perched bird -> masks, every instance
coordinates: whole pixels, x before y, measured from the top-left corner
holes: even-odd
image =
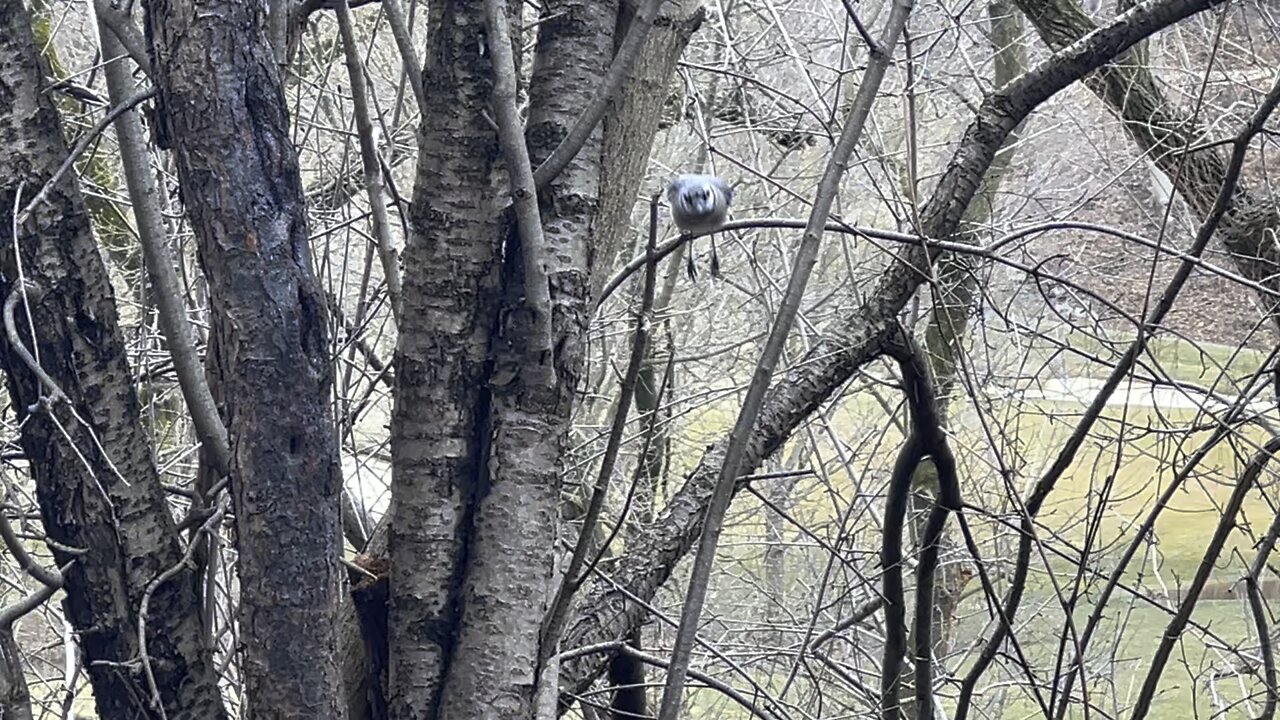
[[[677,227],[685,234],[713,232],[725,223],[733,195],[731,186],[719,177],[708,175],[680,175],[672,181],[667,192],[667,197],[672,209],[672,217]]]

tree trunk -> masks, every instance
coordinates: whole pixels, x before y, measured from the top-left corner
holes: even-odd
[[[498,188],[506,179],[493,171],[499,145],[491,125],[483,118],[493,89],[488,57],[474,39],[484,33],[479,6],[448,2],[431,5],[425,79],[431,107],[441,109],[424,117],[412,229],[404,255],[405,306],[397,354],[397,403],[392,430],[396,487],[390,515],[372,536],[365,553],[373,557],[391,556],[390,680],[393,717],[434,717],[443,702],[441,683],[451,671],[450,702],[465,706],[465,685],[481,682],[476,671],[511,689],[521,705],[531,697],[533,664],[521,662],[536,634],[547,592],[548,550],[554,543],[561,457],[590,309],[592,249],[626,227],[656,126],[657,113],[621,112],[618,104],[643,103],[645,93],[665,93],[643,57],[605,121],[605,135],[617,128],[611,152],[595,136],[547,193],[554,208],[543,208],[557,347],[557,388],[539,395],[526,393],[515,373],[508,377],[490,366],[491,334],[500,328],[503,333],[492,357],[507,368],[519,368],[519,274],[513,267],[506,270],[507,310],[499,312],[503,226]],[[615,9],[590,3],[562,3],[540,27],[528,139],[535,164],[559,142],[606,67],[614,46]],[[518,613],[531,632],[511,639],[508,626],[487,622],[460,633],[495,604],[502,607],[508,580],[532,595]],[[648,42],[662,49],[666,79],[695,25],[659,18]],[[368,679],[359,676],[367,665],[352,661],[346,681],[352,707],[365,707]],[[348,619],[348,657],[368,651]],[[602,227],[595,214],[605,204],[627,207]],[[516,456],[527,450],[544,459],[537,467]],[[600,181],[601,163],[615,169],[609,182]],[[504,251],[511,258],[520,250],[514,240]],[[643,133],[627,123],[643,117]],[[451,669],[455,650],[461,666],[469,671]],[[502,570],[484,566],[501,559]],[[524,560],[505,560],[509,550]],[[516,539],[513,528],[530,535]],[[520,519],[502,516],[519,510]]]
[[[705,12],[698,0],[667,0],[663,4],[628,80],[616,97],[604,119],[604,157],[602,169],[599,221],[595,244],[595,263],[601,270],[593,280],[593,297],[601,289],[620,251],[637,246],[631,221],[638,191],[646,177],[654,141],[677,63],[693,35],[703,23]],[[615,40],[619,41],[629,26],[629,2],[624,2]]]
[[[492,441],[483,492],[477,495],[464,584],[458,642],[446,681],[440,716],[451,718],[532,718],[538,677],[539,631],[553,591],[560,479],[591,305],[590,285],[592,228],[598,212],[601,154],[599,127],[569,165],[545,190],[540,210],[545,244],[542,250],[551,297],[556,385],[545,388],[526,370],[537,362],[536,324],[527,310],[519,240],[512,228],[505,254],[503,306],[494,343],[495,367],[489,384],[493,395],[490,435]],[[545,5],[546,19],[540,23],[529,95],[528,147],[534,167],[560,143],[589,99],[612,56],[617,3],[598,0],[556,0]],[[487,708],[476,703],[477,696],[494,698]]]
[[[264,31],[265,9],[261,4],[223,1],[150,0],[147,16],[160,99],[158,131],[162,146],[172,143],[184,200],[209,288],[212,327],[211,350],[232,451],[231,480],[236,520],[240,598],[241,667],[248,718],[342,717],[337,637],[341,542],[339,513],[340,471],[334,426],[329,406],[332,378],[325,297],[313,274],[303,194],[277,67]]]
[[[15,335],[0,334],[0,355],[22,431],[21,441],[34,477],[44,526],[58,564],[73,563],[64,575],[64,613],[78,633],[100,718],[224,718],[211,655],[204,642],[192,573],[182,567],[168,581],[151,588],[158,576],[182,563],[183,551],[157,475],[149,436],[143,431],[110,283],[73,173],[56,182],[28,218],[17,223],[17,237],[0,244],[0,301],[19,298],[19,278],[27,279],[26,301],[15,304]],[[26,206],[68,155],[59,118],[44,87],[29,18],[21,0],[0,0],[0,127],[0,203],[4,227],[13,228],[12,208]],[[30,351],[56,388],[41,383],[22,356]],[[139,615],[142,602],[149,592],[144,657]],[[159,700],[146,681],[141,655],[155,678]]]
[[[390,556],[389,714],[396,718],[433,718],[439,707],[441,684],[456,642],[465,545],[472,524],[471,509],[487,443],[489,349],[499,301],[502,234],[493,165],[497,157],[498,139],[487,117],[493,77],[485,47],[482,3],[441,1],[429,3],[423,89],[432,112],[424,115],[418,137],[419,155],[409,234],[403,256],[403,311],[396,352],[395,403],[391,431],[393,478],[388,532],[375,532],[367,553],[381,556],[385,544]]]

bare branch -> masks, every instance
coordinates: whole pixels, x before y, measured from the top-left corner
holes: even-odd
[[[1267,562],[1280,534],[1280,513],[1276,513],[1259,547],[1258,551],[1245,579],[1248,598],[1263,661],[1263,679],[1266,698],[1263,710],[1257,715],[1257,720],[1270,720],[1274,717],[1277,703],[1277,677],[1274,653],[1271,638],[1271,630],[1266,615],[1259,585],[1259,581],[1267,566]]]
[[[113,107],[88,131],[83,134],[61,165],[26,206],[15,215],[15,223],[19,225],[24,224],[36,207],[43,202],[58,182],[73,166],[75,161],[87,150],[110,123],[123,113],[128,111],[138,104],[154,96],[157,92],[154,88],[138,94]]]
[[[961,218],[1004,138],[1037,106],[1145,36],[1225,0],[1148,0],[1108,25],[1042,63],[986,98],[958,145],[928,204],[921,210],[922,236],[947,238],[957,232]],[[925,244],[915,244],[905,247],[860,304],[846,315],[824,340],[813,347],[791,377],[773,390],[750,441],[749,460],[752,466],[781,446],[792,431],[874,355],[892,328],[896,316],[923,280],[919,269],[928,265],[934,254]],[[725,450],[723,443],[712,446],[668,505],[662,521],[621,564],[616,573],[632,595],[648,598],[669,576],[676,562],[687,550],[699,531]],[[582,644],[624,636],[644,612],[624,594],[602,584],[593,593],[565,638]],[[571,661],[564,671],[570,687],[583,687],[601,668]]]
[[[512,201],[518,229],[523,273],[523,287],[526,304],[533,315],[535,346],[528,349],[536,362],[525,370],[540,373],[541,382],[554,386],[555,368],[552,356],[553,351],[550,290],[542,255],[545,245],[532,168],[516,104],[517,79],[509,35],[506,0],[486,0],[486,29],[494,72],[493,106],[498,126],[498,135],[508,170]]]
[[[612,642],[577,648],[559,655],[557,659],[566,660],[576,658],[591,654],[604,653],[616,654],[621,653],[659,668],[670,669],[669,661],[648,654],[620,642]],[[688,676],[720,692],[754,715],[764,720],[779,720],[778,716],[760,707],[734,688],[707,674],[696,670],[689,670]]]
[[[134,23],[131,15],[113,4],[112,0],[94,0],[93,6],[100,25],[106,25],[138,67],[150,76],[151,72],[150,59],[148,54],[146,41]],[[103,60],[109,60],[118,57],[119,53],[108,54],[104,51]]]
[[[1117,363],[1050,467],[1038,481],[1025,502],[1015,568],[999,625],[963,680],[955,714],[956,720],[963,720],[969,711],[977,682],[986,671],[1010,631],[1010,624],[1018,611],[1025,588],[1034,534],[1031,519],[1036,515],[1062,475],[1071,464],[1109,399],[1149,344],[1152,334],[1168,313],[1194,268],[1193,262],[1182,261],[1139,330],[1137,336]],[[1233,153],[1214,205],[1199,228],[1187,256],[1198,257],[1203,253],[1231,204],[1249,143],[1262,129],[1263,125],[1280,101],[1280,75],[1244,129],[1235,137]],[[1146,6],[1141,4],[1120,19],[1128,18]]]
[[[917,567],[915,622],[915,713],[918,718],[933,717],[932,642],[934,576],[937,567],[943,529],[949,512],[960,512],[963,503],[954,455],[943,427],[939,399],[923,352],[907,331],[901,330],[886,346],[886,353],[898,362],[903,379],[904,391],[911,410],[911,430],[895,465],[887,499],[882,557],[887,633],[894,632],[894,644],[886,642],[882,681],[881,709],[884,717],[897,719],[899,699],[897,688],[902,657],[889,655],[905,650],[905,637],[898,636],[906,629],[901,625],[902,605],[901,568],[901,534],[909,492],[919,465],[928,460],[937,474],[938,496],[920,540],[920,560]],[[899,623],[890,627],[888,620],[891,611]]]
[[[27,348],[17,330],[14,318],[14,310],[19,300],[29,302],[42,294],[43,290],[29,280],[14,287],[3,305],[3,319],[5,331],[9,342],[27,367],[37,378],[48,394],[47,401],[53,403],[67,401],[67,396],[50,376],[46,373]]]
[[[17,562],[19,567],[42,584],[56,589],[62,586],[63,581],[60,572],[48,570],[34,560],[27,551],[21,540],[17,537],[7,517],[0,511],[0,537],[9,551]],[[6,479],[4,486],[6,500],[10,493],[10,486]]]
[[[623,85],[643,47],[662,0],[639,0],[639,4],[626,35],[614,56],[604,78],[597,87],[595,93],[568,133],[533,173],[534,184],[539,190],[544,188],[564,170],[581,149],[603,117],[609,103]]]
[[[353,112],[355,117],[359,145],[376,244],[383,271],[393,318],[399,323],[402,302],[401,279],[398,260],[393,244],[384,194],[383,175],[374,141],[374,130],[370,115],[364,71],[357,46],[348,0],[338,0],[336,12],[351,88]],[[419,73],[415,92],[421,104],[421,77]]]
[[[115,120],[115,128],[122,164],[149,279],[152,283],[159,324],[174,365],[180,387],[197,434],[220,475],[229,473],[231,459],[228,435],[207,383],[202,360],[196,349],[176,268],[176,262],[169,250],[160,202],[160,193],[150,168],[146,138],[137,113],[124,112]],[[111,99],[117,102],[126,97],[131,84],[127,68],[120,63],[110,63],[104,71]],[[99,30],[104,57],[118,54],[120,46],[118,39],[101,20]]]
[[[393,37],[400,52],[403,67],[420,112],[424,114],[429,111],[426,103],[421,63],[414,48],[407,21],[399,0],[381,0]]]

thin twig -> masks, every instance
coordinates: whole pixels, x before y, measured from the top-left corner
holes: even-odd
[[[903,245],[923,246],[932,251],[945,251],[1004,263],[1013,267],[1012,263],[996,254],[1007,246],[1032,235],[1060,230],[1079,230],[1112,236],[1156,251],[1171,258],[1192,263],[1195,267],[1275,299],[1280,299],[1280,293],[1230,270],[1138,234],[1100,224],[1074,221],[1053,221],[1033,224],[1012,231],[985,245],[927,238],[907,233],[847,224],[836,219],[826,224],[824,232],[844,234]],[[715,232],[778,228],[803,229],[807,221],[796,218],[755,218],[738,220],[727,223]],[[627,262],[603,287],[596,302],[598,307],[645,264],[645,255],[641,254]],[[681,234],[659,244],[655,251],[658,259],[663,259],[694,239],[710,233],[687,235]]]
[[[1280,534],[1280,513],[1276,513],[1268,530],[1261,543],[1257,554],[1246,578],[1246,588],[1252,616],[1254,621],[1263,662],[1263,682],[1266,693],[1266,698],[1262,712],[1257,716],[1257,720],[1270,720],[1274,717],[1277,704],[1277,677],[1274,653],[1271,640],[1271,630],[1266,615],[1258,581],[1267,567],[1267,562]]]
[[[593,573],[604,559],[610,548],[627,521],[645,470],[643,463],[637,463],[631,475],[631,483],[616,522],[597,550],[595,555],[583,571],[577,582],[581,584],[585,578]],[[654,441],[661,416],[658,411],[665,399],[673,372],[675,357],[673,352],[668,354],[667,362],[655,398],[653,409],[649,412],[638,457],[643,458],[648,457]]]
[[[391,32],[401,56],[402,65],[421,115],[428,114],[428,109],[425,94],[421,63],[417,57],[406,18],[399,0],[381,0]],[[340,5],[339,13],[343,12]]]
[[[43,369],[31,354],[18,334],[14,317],[14,309],[18,301],[28,295],[27,302],[42,295],[42,290],[30,281],[26,281],[13,288],[3,306],[3,320],[6,334],[10,344],[19,357],[46,390],[48,402],[52,404],[69,400],[66,395],[52,378]]]
[[[1071,706],[1070,694],[1081,667],[1084,651],[1090,646],[1093,635],[1103,619],[1111,596],[1116,589],[1125,587],[1122,582],[1130,562],[1151,535],[1158,519],[1164,511],[1183,490],[1186,481],[1204,459],[1208,457],[1232,431],[1234,418],[1243,413],[1249,397],[1249,388],[1245,389],[1236,406],[1230,409],[1223,421],[1181,466],[1163,490],[1143,520],[1132,532],[1132,539],[1121,554],[1093,601],[1093,608],[1083,630],[1075,656],[1064,672],[1066,676],[1061,683],[1061,701],[1056,709],[1055,719],[1062,720]],[[1251,387],[1263,377],[1261,372],[1253,376]]]
[[[1133,708],[1131,720],[1142,720],[1150,710],[1150,704],[1158,689],[1162,673],[1174,648],[1179,642],[1205,585],[1214,571],[1217,560],[1236,525],[1236,518],[1250,489],[1254,486],[1262,471],[1280,449],[1280,437],[1273,437],[1253,457],[1238,481],[1220,517],[1212,537],[1207,546],[1192,582],[1184,589],[1182,602],[1163,634]],[[1269,685],[1269,704],[1274,709],[1274,685]]]
[[[1033,530],[1031,519],[1036,515],[1062,475],[1071,464],[1112,394],[1132,369],[1148,345],[1151,333],[1164,320],[1194,268],[1194,262],[1182,261],[1140,329],[1138,335],[1117,363],[1050,467],[1038,481],[1024,504],[1021,522],[1023,533],[1020,538],[1009,592],[1005,600],[1002,619],[962,682],[954,718],[964,720],[971,706],[976,684],[990,665],[1010,631],[1011,624],[1019,608],[1026,583],[1029,567]],[[1231,204],[1249,143],[1261,130],[1265,122],[1280,101],[1280,75],[1264,99],[1234,142],[1234,150],[1213,206],[1202,222],[1187,255],[1196,258],[1202,254]],[[1135,718],[1140,717],[1135,709]]]
[[[842,0],[846,12],[853,25],[873,56],[880,51],[879,46],[871,36],[866,28],[861,21],[853,5],[852,0]]]
[[[370,116],[364,71],[357,46],[348,0],[338,0],[336,12],[345,60],[351,85],[352,104],[370,208],[376,246],[383,271],[393,318],[399,327],[402,303],[401,280],[398,262],[392,239],[390,223],[387,214],[382,171],[374,141],[374,129]],[[419,73],[417,92],[421,91],[421,77]]]
[[[22,617],[29,613],[53,596],[61,587],[61,583],[53,584],[42,582],[39,588],[12,604],[0,609],[0,627],[7,631],[11,630],[14,623]],[[57,572],[60,577],[70,570],[75,561],[71,560],[61,566]]]
[[[162,720],[167,717],[147,650],[147,639],[146,626],[150,601],[157,589],[184,570],[195,569],[192,559],[196,550],[201,545],[197,541],[200,536],[211,533],[224,517],[229,501],[228,496],[224,495],[220,498],[217,508],[201,526],[188,545],[179,561],[156,577],[147,587],[140,602],[138,623],[139,633],[139,646],[138,655],[150,690],[153,709],[158,712]]]
[[[808,650],[813,653],[821,646],[845,630],[868,619],[873,615],[884,605],[883,597],[876,596],[867,600],[860,605],[847,617],[841,620],[834,625],[813,638],[808,645]]]
[[[46,569],[32,557],[14,531],[7,517],[0,511],[0,537],[22,570],[44,585],[58,588],[62,586],[63,580],[60,573]],[[3,482],[4,498],[6,501],[12,490],[7,478]]]
[[[120,115],[156,94],[157,90],[153,88],[136,95],[112,108],[79,139],[65,160],[27,205],[16,216],[16,225],[23,225],[35,208],[44,201],[57,183],[73,166],[74,162],[83,154],[112,121]]]
[[[591,654],[623,654],[653,666],[666,669],[670,667],[667,660],[647,654],[628,645],[624,642],[614,641],[576,648],[556,656],[556,659],[562,662]],[[744,695],[725,683],[705,673],[690,669],[688,676],[723,694],[754,715],[765,720],[778,720],[778,716],[753,703]]]

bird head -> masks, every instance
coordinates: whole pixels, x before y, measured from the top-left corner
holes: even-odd
[[[715,195],[712,186],[708,183],[700,183],[689,186],[684,192],[684,200],[687,207],[691,212],[699,214],[711,214],[715,209]]]

